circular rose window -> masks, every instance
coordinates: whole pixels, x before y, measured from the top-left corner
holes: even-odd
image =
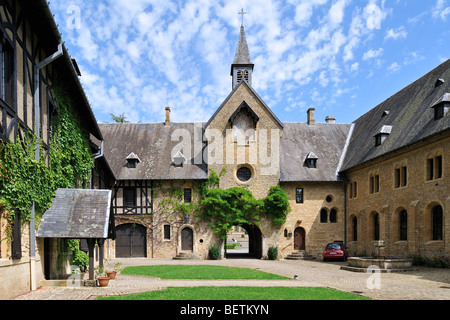
[[[245,167],[242,167],[237,170],[237,177],[240,181],[245,182],[249,181],[252,175],[251,171],[249,168]]]

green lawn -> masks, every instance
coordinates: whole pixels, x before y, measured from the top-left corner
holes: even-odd
[[[203,287],[170,287],[164,290],[148,292],[124,296],[98,297],[97,300],[368,300],[368,298],[328,288],[306,287],[238,287],[234,286],[226,287]],[[122,273],[129,275],[138,275],[149,276],[167,279],[197,279],[202,280],[245,279],[268,280],[287,280],[290,278],[247,268],[197,265],[158,265],[156,266],[145,266],[127,267],[123,269]]]
[[[170,287],[164,290],[148,292],[124,296],[98,297],[98,300],[369,300],[371,299],[352,294],[328,288],[308,287]]]
[[[203,280],[226,279],[245,279],[268,280],[279,280],[290,279],[287,277],[268,273],[257,270],[245,268],[215,266],[195,265],[158,265],[154,266],[139,266],[127,267],[123,269],[122,274],[133,275],[141,275],[161,278],[166,279],[196,279]]]

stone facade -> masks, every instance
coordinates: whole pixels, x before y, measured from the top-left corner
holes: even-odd
[[[450,188],[449,179],[449,161],[443,161],[442,174],[440,178],[428,179],[427,160],[433,158],[437,155],[445,159],[450,158],[450,138],[441,138],[435,141],[424,142],[414,148],[400,152],[393,157],[372,163],[360,169],[348,172],[347,176],[350,182],[347,188],[356,182],[357,186],[357,195],[348,199],[347,213],[348,217],[347,231],[348,237],[348,246],[351,253],[360,255],[371,254],[375,251],[371,241],[375,240],[374,219],[377,212],[379,216],[379,238],[387,241],[386,254],[390,256],[405,257],[412,254],[418,254],[424,256],[450,256],[450,232],[448,218],[450,214],[449,201]],[[443,235],[441,239],[433,240],[432,221],[432,209],[436,206],[442,206],[444,215]],[[407,173],[406,184],[398,186],[396,176],[396,168],[406,167]],[[404,210],[407,214],[407,227],[406,237],[400,237],[400,214]],[[379,192],[370,192],[370,177],[373,173],[379,175]],[[353,220],[356,216],[357,220],[357,240],[355,241],[353,235]]]

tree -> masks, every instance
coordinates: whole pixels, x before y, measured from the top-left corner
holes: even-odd
[[[110,113],[112,120],[113,120],[117,123],[128,123],[130,122],[125,119],[127,118],[123,112],[121,115],[117,116],[112,113]]]

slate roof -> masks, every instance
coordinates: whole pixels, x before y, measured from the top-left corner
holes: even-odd
[[[367,161],[372,160],[435,135],[450,130],[450,112],[438,120],[434,120],[434,111],[432,106],[450,92],[450,60],[447,61],[394,95],[365,114],[354,122],[355,126],[342,169],[344,171],[359,165]],[[381,145],[376,148],[374,136],[381,132],[383,128],[391,128],[389,135]],[[436,87],[437,79],[444,79],[444,82],[440,81],[441,85]]]
[[[198,180],[207,179],[208,175],[206,163],[196,160],[194,152],[201,157],[202,147],[202,133],[203,123],[171,123],[169,127],[161,123],[139,124],[123,123],[115,123],[113,124],[101,124],[100,129],[105,139],[104,154],[118,180],[181,180],[185,179]],[[180,149],[180,144],[183,140],[190,147],[190,151],[181,149],[182,153],[190,164],[185,164],[181,167],[174,167],[173,158]],[[126,159],[132,152],[141,160],[134,168],[128,168]],[[194,150],[194,137],[201,139],[196,144],[200,149]],[[198,135],[194,135],[194,130],[198,130]],[[174,139],[171,138],[174,133]]]
[[[92,190],[70,189],[58,189],[51,208],[45,212],[39,226],[37,237],[44,238],[66,238],[77,239],[100,238],[106,239],[112,237],[114,224],[113,219],[113,215],[110,214],[111,194],[111,190]]]
[[[351,128],[351,124],[327,124],[317,123],[313,125],[309,125],[305,123],[284,123],[284,128],[282,137],[280,143],[280,182],[299,181],[335,181],[339,180],[337,174],[341,160]],[[308,168],[305,164],[306,158],[313,155],[317,158],[317,168]]]
[[[242,24],[240,31],[240,35],[238,43],[236,50],[235,57],[233,64],[236,65],[236,64],[241,65],[250,65],[252,64],[249,51],[245,33],[244,27]]]

